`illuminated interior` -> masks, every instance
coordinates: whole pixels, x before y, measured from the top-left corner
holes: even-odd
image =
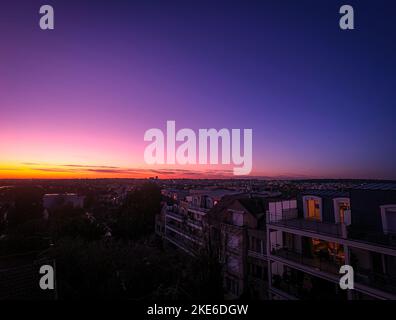
[[[318,200],[312,199],[306,200],[307,202],[307,218],[309,219],[320,220],[320,204]]]
[[[345,211],[349,210],[350,208],[349,204],[346,202],[340,202],[339,205],[339,221],[340,223],[344,223],[345,221]]]

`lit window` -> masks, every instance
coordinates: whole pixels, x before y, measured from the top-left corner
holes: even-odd
[[[349,209],[349,204],[347,203],[341,202],[339,205],[339,215],[340,223],[344,223],[345,222],[344,217],[345,219],[345,211],[349,210],[350,208]]]
[[[307,203],[307,217],[310,219],[320,220],[320,204],[318,200],[312,199],[310,199],[306,201]]]

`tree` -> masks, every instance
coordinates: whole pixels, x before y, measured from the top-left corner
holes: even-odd
[[[152,233],[154,229],[155,216],[161,209],[160,202],[161,204],[161,193],[159,187],[153,183],[147,183],[140,186],[142,187],[129,193],[119,213],[115,216],[115,220],[112,225],[113,235],[118,238],[126,240],[131,239],[138,239]]]
[[[14,205],[10,207],[8,218],[8,225],[10,229],[17,227],[19,225],[24,223],[29,220],[34,219],[38,219],[42,217],[43,209],[42,202],[43,192],[41,188],[35,187],[24,186],[13,189],[10,197],[14,199]]]

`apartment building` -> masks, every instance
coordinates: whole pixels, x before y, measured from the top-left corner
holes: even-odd
[[[339,299],[343,300],[362,299],[396,299],[396,237],[396,184],[367,184],[344,192],[320,190],[306,191],[297,198],[297,212],[291,213],[280,208],[276,213],[270,211],[267,216],[268,266],[270,283],[269,288],[270,297],[274,299]],[[345,264],[354,266],[355,289],[346,291],[339,288],[340,267]]]
[[[285,299],[289,300],[312,299],[362,300],[371,299],[396,299],[396,184],[366,184],[344,191],[315,189],[303,191],[295,198],[254,194],[220,194],[210,196],[208,192],[195,191],[176,203],[164,205],[162,212],[156,219],[156,232],[169,242],[191,255],[195,255],[204,248],[210,248],[217,253],[222,269],[225,298],[232,299],[247,297],[251,299]],[[351,265],[354,269],[354,290],[342,290],[338,284],[341,276],[339,272],[341,265]]]
[[[156,233],[169,243],[189,254],[195,256],[208,245],[209,241],[208,237],[209,235],[207,219],[207,214],[224,196],[237,193],[234,191],[219,189],[215,190],[193,190],[187,194],[184,194],[178,193],[177,201],[175,201],[174,192],[162,192],[163,195],[172,195],[172,201],[164,203],[160,214],[156,216],[156,224],[155,229]]]
[[[279,197],[274,198],[259,196],[254,196],[250,194],[243,194],[224,198],[210,213],[210,220],[212,245],[216,247],[218,252],[220,262],[223,266],[223,281],[225,293],[225,298],[230,299],[240,298],[244,296],[254,299],[268,299],[268,265],[266,225],[266,214],[271,207],[282,206],[291,210],[296,210],[296,201]]]

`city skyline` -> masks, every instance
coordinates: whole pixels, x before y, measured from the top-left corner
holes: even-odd
[[[247,7],[241,2],[211,1],[190,2],[172,1],[162,4],[158,1],[115,1],[106,4],[89,1],[76,5],[67,1],[54,1],[55,30],[43,31],[38,26],[40,1],[8,2],[0,14],[0,33],[3,39],[0,85],[0,178],[115,178],[119,177],[202,178],[232,177],[232,166],[182,165],[149,166],[144,163],[144,132],[151,128],[165,128],[166,120],[175,120],[179,128],[242,128],[253,128],[253,170],[250,177],[396,179],[394,161],[396,154],[394,120],[396,95],[394,89],[396,30],[392,27],[395,5],[385,1],[367,2],[350,1],[356,12],[356,30],[343,32],[338,26],[340,1],[317,3],[313,1],[260,2],[252,0]]]

